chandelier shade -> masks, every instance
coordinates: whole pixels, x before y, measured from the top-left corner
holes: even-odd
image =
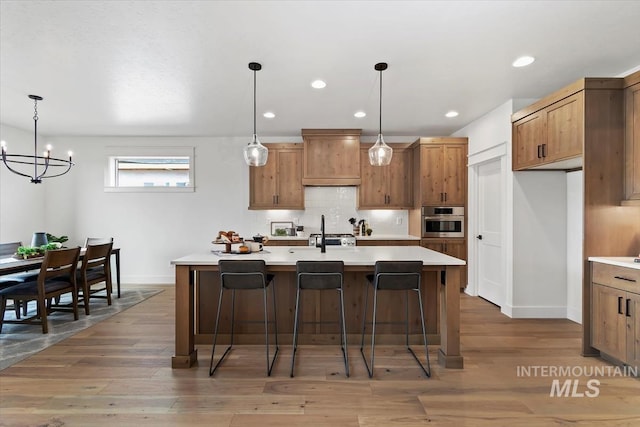
[[[57,177],[68,173],[73,165],[72,152],[68,151],[68,159],[55,158],[51,156],[51,151],[52,147],[48,145],[42,155],[38,155],[37,125],[38,119],[37,102],[43,100],[42,96],[34,95],[27,96],[34,101],[34,155],[12,154],[8,153],[7,145],[5,141],[1,141],[1,158],[8,170],[18,175],[30,178],[31,182],[37,184],[42,182],[42,179]]]
[[[377,63],[374,68],[375,70],[380,72],[379,85],[380,85],[379,108],[379,133],[376,142],[368,151],[370,164],[374,166],[385,166],[390,164],[392,158],[393,152],[392,148],[385,143],[382,131],[382,72],[388,68],[388,63]]]
[[[252,141],[247,145],[243,149],[245,161],[247,165],[256,167],[263,166],[267,163],[268,157],[268,149],[263,145],[259,141],[256,130],[256,72],[262,69],[261,64],[254,62],[249,62],[249,69],[253,71],[254,75],[253,94],[253,134]]]

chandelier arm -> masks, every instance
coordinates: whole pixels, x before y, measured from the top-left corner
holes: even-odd
[[[3,162],[8,169],[12,172],[18,175],[30,178],[34,178],[30,175],[28,175],[14,169],[8,164],[11,163],[17,163],[14,161],[10,161],[12,160],[7,161],[5,156],[3,154]],[[31,163],[23,162],[16,162],[19,163],[29,164]]]
[[[64,175],[69,172],[71,168],[73,165],[73,163],[69,163],[66,170],[63,172],[53,175],[49,175],[45,176],[41,175],[38,179],[52,178]],[[63,165],[58,165],[61,166]]]
[[[44,165],[45,167],[43,171],[40,175],[34,175],[36,180],[39,181],[42,179],[42,178],[46,173],[49,167],[50,162],[48,157],[45,158],[45,163]],[[37,170],[38,161],[34,162],[34,166]]]

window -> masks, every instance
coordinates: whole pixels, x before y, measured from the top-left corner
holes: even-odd
[[[194,147],[108,147],[105,183],[105,191],[126,192],[171,192],[194,191]]]

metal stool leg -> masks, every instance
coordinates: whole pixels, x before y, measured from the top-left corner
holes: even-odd
[[[220,318],[220,314],[224,292],[224,288],[221,286],[218,305],[214,335],[212,351],[209,372],[209,376],[212,376],[218,367],[222,362],[231,349],[233,345],[234,326],[235,302],[235,290],[232,290],[232,308],[231,331],[231,342],[225,351],[222,356],[218,361],[214,367],[213,364],[218,333],[219,327]]]
[[[272,360],[270,362],[269,351],[269,340],[268,319],[267,290],[266,283],[263,289],[264,295],[265,336],[266,348],[267,376],[270,376],[277,356],[279,350],[277,338],[277,317],[276,304],[275,285],[276,284],[272,283],[272,287],[274,312],[274,319],[275,341],[275,350],[274,355]]]
[[[375,354],[375,338],[376,322],[377,300],[377,287],[374,288],[373,302],[372,325],[371,350],[371,362],[370,367],[363,350],[364,344],[364,337],[366,321],[366,314],[368,302],[368,285],[365,299],[365,313],[363,319],[363,330],[362,337],[361,346],[360,350],[370,379],[373,377],[374,362]]]
[[[340,299],[341,317],[342,348],[345,366],[345,373],[346,377],[350,377],[348,358],[347,339],[345,318],[344,303],[344,294],[342,286],[340,289],[338,289]]]
[[[366,286],[365,297],[365,304],[363,316],[363,322],[361,340],[360,351],[368,373],[370,378],[372,375],[372,373],[367,362],[366,357],[364,353],[364,340],[366,329],[366,319],[368,308],[368,302],[369,284],[368,282],[364,285]]]
[[[410,347],[408,341],[408,332],[407,335],[407,350],[411,353],[418,364],[427,377],[431,377],[430,363],[428,349],[428,345],[425,326],[424,313],[422,302],[421,292],[419,288],[417,288],[418,302],[420,310],[421,318],[421,323],[423,339],[425,350],[426,363],[428,368],[425,368],[417,356],[414,352]]]
[[[297,347],[298,326],[300,295],[300,287],[299,282],[297,286],[296,297],[296,302],[294,320],[293,343],[293,350],[292,355],[291,366],[290,377],[294,377],[294,366]]]

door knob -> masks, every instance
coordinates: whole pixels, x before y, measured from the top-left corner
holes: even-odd
[[[479,240],[482,240],[483,239],[482,235],[479,235],[475,237]]]

